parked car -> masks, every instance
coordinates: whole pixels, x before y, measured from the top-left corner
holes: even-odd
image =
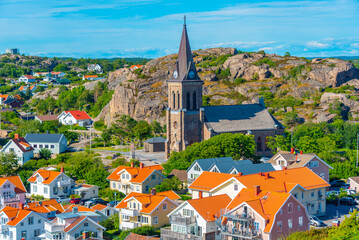
[[[346,184],[345,181],[341,180],[336,180],[331,183],[331,187],[338,188],[345,188]]]
[[[350,189],[345,189],[345,191],[346,191],[348,195],[355,195],[356,193],[354,190]]]
[[[91,199],[81,199],[79,203],[81,205],[85,205],[86,202],[90,200]]]
[[[112,201],[108,203],[107,206],[113,207],[117,206],[120,201]]]
[[[70,203],[76,204],[80,204],[81,198],[72,198],[70,201]]]
[[[85,202],[85,207],[88,207],[89,208],[94,205],[98,204],[102,204],[106,205],[107,203],[107,202],[100,198],[96,198],[92,199],[88,201]]]
[[[331,190],[329,191],[327,191],[326,194],[327,197],[331,195],[339,196],[340,192],[341,191],[337,191]]]
[[[320,227],[320,226],[324,225],[323,221],[318,218],[315,216],[309,216],[310,224],[311,225],[316,227]]]
[[[345,205],[349,205],[347,206],[351,205],[354,205],[354,201],[353,198],[349,197],[346,197],[342,198],[339,200],[340,204]]]
[[[56,198],[56,199],[58,203],[63,203],[61,204],[66,203],[70,203],[71,199],[67,197],[63,196],[60,196]]]

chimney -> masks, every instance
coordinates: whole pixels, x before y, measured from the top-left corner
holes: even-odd
[[[156,188],[152,188],[151,191],[151,195],[156,195]]]
[[[134,169],[134,162],[132,162],[130,164],[132,169],[133,167]]]
[[[239,171],[238,176],[242,176],[243,174],[244,173],[240,172]]]
[[[72,213],[78,213],[78,207],[73,207],[72,209]]]
[[[259,185],[255,185],[254,188],[254,195],[257,196],[258,196],[258,195],[260,192],[260,186]]]
[[[295,148],[291,148],[291,153],[292,155],[295,151]]]
[[[83,232],[82,233],[82,237],[83,239],[87,239],[89,236],[89,232],[85,231]]]
[[[269,177],[269,173],[265,173],[265,179],[268,179]]]
[[[300,154],[303,154],[303,151],[300,151]]]
[[[19,134],[15,134],[15,139],[18,139],[19,138]]]
[[[24,204],[23,203],[19,203],[19,209],[24,209]]]
[[[143,163],[140,163],[140,169],[143,169],[144,165]]]
[[[60,172],[64,173],[64,167],[61,167],[61,168]]]
[[[283,167],[283,170],[287,170],[287,167]]]
[[[262,176],[262,172],[257,173],[261,176]]]

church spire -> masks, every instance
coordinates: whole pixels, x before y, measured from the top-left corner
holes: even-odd
[[[189,40],[187,32],[186,21],[186,16],[184,16],[184,21],[182,34],[180,46],[178,54],[177,63],[177,79],[175,76],[175,80],[179,80],[181,81],[186,80],[198,80],[197,72],[193,62],[193,57],[191,51]]]

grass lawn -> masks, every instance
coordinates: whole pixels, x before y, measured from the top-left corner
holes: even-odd
[[[104,238],[107,239],[113,239],[120,234],[120,231],[115,229],[113,230],[108,230],[104,232]]]

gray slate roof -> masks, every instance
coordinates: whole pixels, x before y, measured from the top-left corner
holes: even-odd
[[[243,161],[235,161],[235,165],[231,170],[234,168],[238,171],[236,172],[240,172],[244,175],[255,174],[261,172],[266,172],[275,171],[274,167],[269,163],[262,163],[258,164],[248,163],[240,163]]]
[[[148,139],[143,142],[152,143],[163,143],[161,142],[165,143],[167,139],[162,137],[155,137]]]
[[[194,163],[198,163],[198,164],[203,171],[209,171],[210,168],[215,164],[220,172],[225,173],[227,173],[234,165],[234,160],[230,157],[219,157],[221,158],[217,158],[199,159],[195,160],[192,165],[196,164]],[[192,167],[191,165],[190,169]]]
[[[41,134],[28,133],[25,137],[26,140],[31,143],[32,142],[41,142],[54,143],[58,143],[63,135],[64,134]]]
[[[241,160],[235,161],[230,157],[222,157],[220,158],[219,158],[198,159],[194,161],[188,170],[196,163],[200,166],[203,171],[209,171],[215,164],[221,174],[222,173],[230,173],[233,169],[234,168],[239,172],[240,172],[244,175],[252,174],[256,173],[263,172],[275,171],[274,167],[269,163],[265,163],[255,164],[250,160]]]
[[[270,114],[266,108],[259,104],[244,104],[242,105],[234,105],[212,106],[202,107],[204,108],[205,120],[207,127],[213,129],[213,131],[217,133],[232,132],[238,132],[250,130],[254,130],[275,129],[275,125],[278,125],[279,129],[284,127]]]

